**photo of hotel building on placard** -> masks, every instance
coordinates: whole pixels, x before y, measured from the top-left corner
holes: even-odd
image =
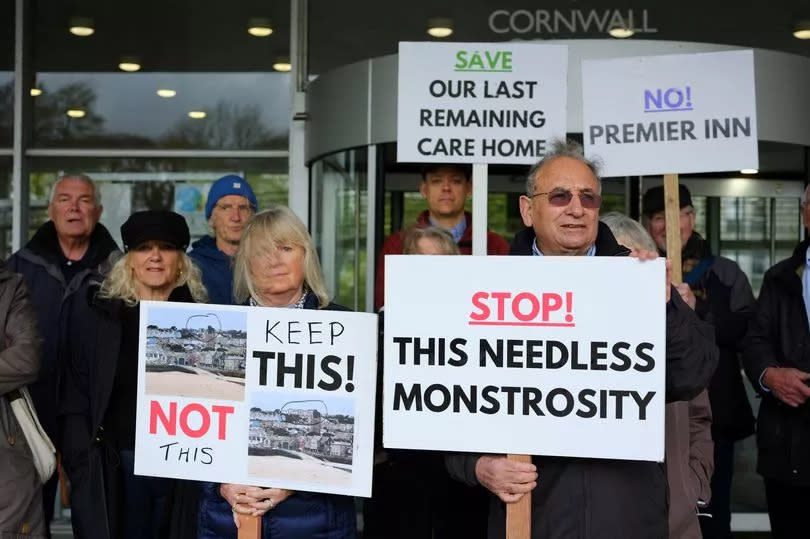
[[[254,395],[250,415],[248,454],[249,475],[259,477],[271,477],[345,485],[350,484],[354,451],[354,435],[355,421],[351,399],[336,397],[328,401],[318,400],[297,401],[291,400],[295,396],[288,394]]]
[[[146,393],[151,394],[214,398],[232,400],[244,400],[244,384],[246,360],[246,314],[233,311],[197,313],[173,309],[152,309],[146,330]]]

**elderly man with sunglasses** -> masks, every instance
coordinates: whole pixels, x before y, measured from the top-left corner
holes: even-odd
[[[668,534],[668,507],[666,470],[663,463],[534,456],[531,464],[510,461],[501,455],[449,455],[445,461],[453,477],[470,484],[481,484],[493,493],[490,506],[489,538],[504,538],[506,505],[521,499],[525,493],[532,492],[532,539],[543,539],[575,537],[584,539],[621,537],[625,539],[665,538]],[[527,194],[520,198],[520,211],[527,228],[515,236],[510,255],[624,256],[632,253],[618,243],[608,227],[599,222],[600,184],[597,166],[583,157],[581,146],[574,142],[555,141],[546,156],[530,170],[527,183]],[[706,387],[718,361],[711,327],[700,320],[677,292],[673,294],[667,271],[666,296],[666,398],[667,402],[692,399]],[[634,252],[633,256],[645,259],[657,257],[656,253]]]

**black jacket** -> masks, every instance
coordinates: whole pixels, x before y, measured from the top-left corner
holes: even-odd
[[[709,396],[711,405],[713,438],[721,437],[736,440],[742,439],[754,433],[754,416],[744,388],[738,354],[742,351],[741,345],[754,311],[755,300],[748,279],[735,261],[719,256],[714,256],[709,252],[707,243],[695,232],[685,246],[683,255],[684,260],[690,253],[705,265],[705,271],[698,267],[690,274],[685,273],[684,280],[689,283],[697,298],[695,311],[701,319],[713,324],[716,343],[719,349],[719,363],[709,385]]]
[[[668,537],[668,489],[664,463],[599,459],[533,456],[539,475],[538,486],[532,493],[532,539],[662,539]],[[717,363],[717,350],[713,343],[711,326],[700,321],[673,289],[667,309],[666,395],[666,401],[690,400],[706,387]],[[456,454],[446,457],[447,468],[454,477],[469,484],[477,484],[475,465],[479,455]],[[596,256],[626,256],[630,251],[618,244],[607,226],[600,222],[596,243]],[[496,539],[505,537],[505,505],[494,494],[491,498],[488,537]],[[531,255],[535,237],[532,229],[526,229],[515,236],[510,254],[517,255]]]
[[[104,299],[97,297],[98,283],[87,283],[78,293],[85,301],[73,301],[68,317],[72,338],[67,343],[66,357],[62,365],[60,380],[60,424],[63,464],[71,484],[72,523],[75,537],[112,538],[120,536],[121,494],[121,469],[118,463],[117,450],[105,437],[103,422],[114,384],[122,336],[121,300]],[[173,290],[168,301],[194,302],[189,289],[184,285]]]
[[[766,272],[756,306],[756,311],[744,343],[743,364],[753,386],[762,396],[757,422],[758,472],[766,478],[805,488],[810,487],[810,401],[795,409],[783,403],[771,393],[763,390],[759,379],[766,367],[792,367],[810,373],[810,332],[802,292],[802,276],[805,266],[805,255],[810,244],[809,238],[798,245],[791,257],[778,263]]]
[[[68,306],[80,288],[92,279],[99,280],[109,268],[108,260],[111,253],[118,251],[118,247],[105,227],[99,223],[93,230],[88,250],[83,259],[89,268],[78,273],[67,283],[60,268],[62,257],[53,221],[48,221],[39,228],[28,243],[7,260],[10,270],[22,274],[28,287],[44,341],[40,374],[36,383],[28,386],[41,423],[53,441],[58,445],[59,437],[56,432],[57,398],[57,380],[61,359],[60,355],[65,348],[64,338],[68,330],[65,319]]]

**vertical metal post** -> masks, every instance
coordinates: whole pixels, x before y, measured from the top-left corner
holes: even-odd
[[[367,153],[367,157],[366,228],[366,268],[365,291],[365,312],[374,312],[376,272],[376,252],[375,248],[376,226],[377,180],[377,145],[369,144]]]
[[[473,164],[473,211],[472,226],[473,224],[472,237],[472,255],[487,255],[487,224],[488,192],[488,164]]]
[[[30,1],[16,0],[15,11],[14,80],[12,187],[12,251],[16,251],[24,244],[28,237],[29,193],[29,169],[25,152],[29,144],[32,127],[30,109],[32,105],[29,92],[33,82],[32,69],[29,59],[30,47],[25,45],[30,41],[27,34]]]
[[[290,48],[292,67],[290,82],[292,108],[290,118],[288,171],[289,206],[305,223],[309,223],[309,205],[310,185],[308,169],[305,159],[306,109],[307,58],[308,0],[291,0]]]

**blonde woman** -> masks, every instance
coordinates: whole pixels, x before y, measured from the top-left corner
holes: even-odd
[[[89,301],[91,316],[71,316],[69,344],[65,360],[60,399],[63,440],[63,462],[72,486],[71,504],[73,529],[75,537],[112,538],[150,538],[158,536],[158,529],[166,515],[169,494],[174,484],[172,480],[134,475],[134,455],[138,368],[139,301],[144,300],[202,302],[207,299],[199,272],[185,253],[189,240],[189,230],[184,218],[177,213],[165,211],[144,211],[132,214],[121,228],[125,254],[114,266],[101,285],[92,284],[75,297]],[[88,312],[85,306],[75,312]]]
[[[236,257],[234,272],[234,295],[239,303],[256,306],[301,309],[348,310],[329,301],[316,250],[306,227],[288,207],[278,205],[255,215],[245,228]],[[256,487],[233,484],[207,484],[204,489],[199,515],[198,539],[237,538],[237,528],[243,515],[262,516],[262,539],[291,539],[295,538],[350,539],[356,537],[354,501],[352,497],[306,492],[295,492],[285,489]]]

